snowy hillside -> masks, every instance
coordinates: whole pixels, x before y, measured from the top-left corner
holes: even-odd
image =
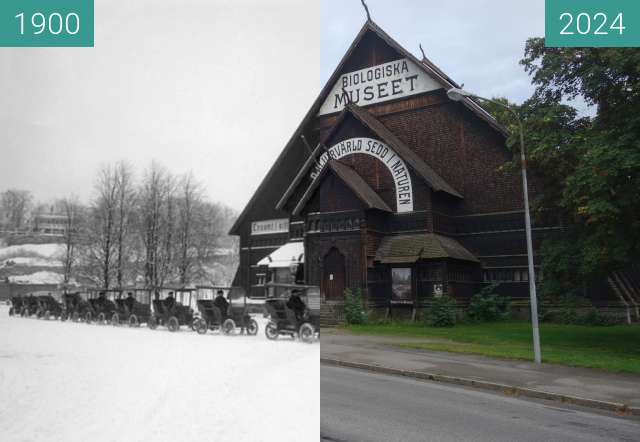
[[[4,247],[0,248],[0,261],[5,261],[12,258],[38,258],[52,261],[56,260],[64,254],[64,244],[25,244],[23,245],[17,245]]]
[[[46,243],[48,244],[28,244],[8,246],[0,246],[0,281],[8,278],[10,282],[21,284],[59,284],[62,279],[62,258],[65,252],[64,244]],[[234,275],[237,264],[237,258],[232,248],[216,248],[210,260],[203,265],[200,274],[201,281],[195,281],[200,284],[230,285]]]
[[[64,245],[60,244],[51,243],[47,244],[29,244],[0,247],[0,280],[8,279],[9,282],[21,284],[56,284],[60,283],[62,279],[61,272],[61,263],[60,258],[64,252]]]
[[[49,271],[37,271],[39,272],[30,273],[22,275],[18,275],[8,276],[9,282],[19,284],[58,284],[62,283],[62,276],[60,273]]]

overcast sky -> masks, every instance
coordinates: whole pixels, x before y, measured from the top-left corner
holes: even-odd
[[[242,209],[303,117],[327,79],[366,19],[359,0],[135,0],[96,0],[96,48],[0,48],[0,190],[11,187],[31,190],[40,202],[74,193],[87,202],[91,196],[94,171],[102,164],[126,159],[141,173],[154,158],[178,174],[191,170],[204,184],[209,198]],[[501,0],[446,2],[431,0],[367,0],[373,20],[415,55],[419,55],[418,43],[422,43],[428,57],[464,87],[481,95],[504,96],[519,103],[531,94],[531,86],[519,63],[527,37],[544,35],[544,8],[542,0],[524,2]]]

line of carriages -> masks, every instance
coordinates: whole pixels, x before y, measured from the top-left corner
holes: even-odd
[[[319,339],[320,293],[318,287],[282,284],[266,284],[265,289],[265,298],[248,300],[243,289],[238,287],[199,286],[190,288],[179,287],[145,288],[88,288],[76,291],[64,291],[55,296],[50,293],[43,295],[13,296],[10,301],[9,316],[35,317],[46,320],[56,319],[105,325],[139,327],[146,324],[150,329],[165,327],[173,333],[185,326],[201,335],[211,331],[226,335],[239,334],[256,335],[259,330],[258,322],[251,315],[261,313],[270,319],[265,328],[265,336],[272,341],[283,335],[309,342]]]

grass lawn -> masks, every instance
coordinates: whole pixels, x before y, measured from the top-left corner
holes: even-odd
[[[344,329],[354,334],[361,334],[412,338],[413,342],[398,341],[398,345],[408,348],[475,354],[501,358],[533,360],[531,325],[526,322],[504,322],[487,324],[463,324],[450,328],[439,328],[427,327],[418,323],[396,323],[377,325],[344,326]],[[540,324],[542,358],[544,362],[640,374],[640,325],[625,326],[597,327],[551,324]],[[416,342],[414,338],[424,338],[425,342]]]

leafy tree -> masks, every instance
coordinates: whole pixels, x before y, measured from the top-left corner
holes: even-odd
[[[624,267],[640,255],[640,137],[640,50],[633,48],[546,48],[541,37],[527,40],[524,57],[521,62],[536,88],[532,97],[517,108],[524,122],[528,166],[539,189],[533,202],[537,222],[543,222],[550,213],[565,227],[565,231],[546,240],[542,248],[543,291],[558,296],[572,292],[578,293],[591,282],[603,277],[611,271]],[[507,143],[514,151],[519,148],[514,118],[508,113],[494,106],[487,107],[512,132]],[[591,117],[581,117],[568,102],[582,98],[596,113]],[[513,172],[518,160],[514,154],[514,163],[505,165],[504,170]]]

